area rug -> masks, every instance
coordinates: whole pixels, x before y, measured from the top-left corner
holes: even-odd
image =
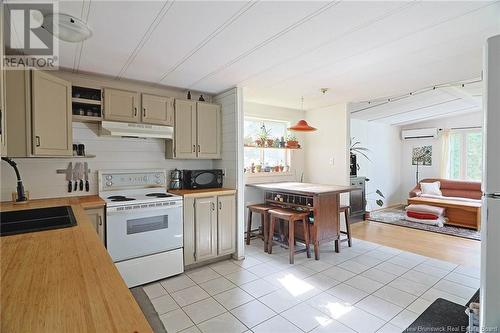
[[[135,287],[130,289],[130,290],[136,301],[140,307],[152,329],[154,333],[167,333],[165,328],[153,306],[148,297],[141,286]]]
[[[413,222],[405,220],[405,215],[404,207],[391,208],[375,211],[370,213],[370,217],[366,220],[384,223],[428,231],[476,240],[480,240],[480,232],[475,230],[464,228],[446,225],[442,227]]]

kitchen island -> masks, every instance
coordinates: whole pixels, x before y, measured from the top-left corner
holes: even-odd
[[[0,237],[1,263],[1,317],[0,332],[152,332],[151,328],[108,254],[85,212],[84,208],[103,206],[104,202],[97,195],[77,198],[64,198],[33,200],[26,204],[16,205],[10,202],[1,202],[0,211],[9,211],[70,205],[77,222],[76,226],[67,228]]]
[[[284,207],[311,211],[311,216],[310,233],[311,243],[314,244],[315,259],[319,261],[320,257],[319,246],[321,242],[330,241],[335,241],[335,251],[340,252],[340,215],[339,217],[340,197],[340,193],[347,193],[355,188],[348,186],[329,185],[308,183],[290,182],[279,182],[277,183],[247,184],[247,186],[259,189],[264,191],[264,200],[268,204]],[[300,237],[300,230],[297,235]]]

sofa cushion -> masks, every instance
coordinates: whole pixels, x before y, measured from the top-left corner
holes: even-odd
[[[438,181],[430,183],[420,183],[420,187],[422,192],[422,194],[433,195],[442,196],[442,193],[440,189],[440,184],[442,184]]]
[[[407,211],[407,216],[410,217],[418,219],[436,220],[439,216],[433,214],[418,212],[411,211]]]
[[[444,215],[445,209],[445,208],[435,206],[425,205],[411,204],[406,207],[406,211],[410,211],[424,213],[440,216]]]

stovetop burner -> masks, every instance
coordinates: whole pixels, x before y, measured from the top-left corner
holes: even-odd
[[[114,196],[107,197],[113,202],[117,202],[130,201],[137,200],[134,198],[129,198],[125,196],[116,195]]]
[[[164,193],[147,193],[149,194],[144,195],[148,197],[152,197],[163,198],[170,197],[174,196],[172,194]]]

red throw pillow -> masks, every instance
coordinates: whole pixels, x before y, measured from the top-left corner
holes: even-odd
[[[434,220],[438,219],[438,216],[433,214],[410,211],[406,211],[408,217],[410,217],[420,219],[430,220]]]

